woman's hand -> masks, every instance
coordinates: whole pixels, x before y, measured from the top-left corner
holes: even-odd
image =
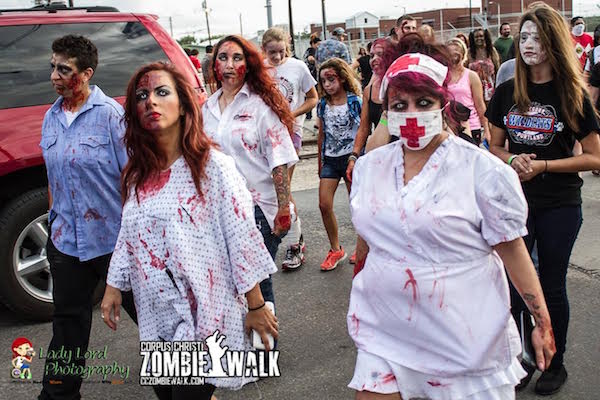
[[[550,365],[552,359],[556,351],[555,341],[552,328],[549,321],[545,325],[537,324],[533,330],[531,337],[533,346],[535,351],[536,361],[537,366],[540,371],[546,370]]]
[[[290,229],[291,225],[291,217],[289,203],[286,207],[279,208],[274,220],[274,224],[273,235],[280,236],[286,233]]]
[[[351,184],[352,180],[352,175],[355,162],[354,160],[349,160],[348,163],[346,171],[346,177],[347,179]]]
[[[532,179],[536,176],[544,172],[546,167],[546,161],[542,160],[531,160],[530,165],[530,172],[524,173],[519,173],[519,178],[523,183]],[[514,165],[516,159],[512,161]]]
[[[248,312],[246,316],[245,325],[246,331],[249,335],[253,329],[259,334],[264,345],[266,351],[271,351],[267,335],[271,334],[275,340],[278,338],[278,322],[277,318],[268,307],[264,306],[260,308],[260,309]]]
[[[537,157],[536,154],[531,153],[531,154],[522,153],[513,158],[512,163],[511,161],[510,166],[516,171],[519,176],[533,172],[532,165],[532,161]]]
[[[111,329],[116,331],[117,327],[117,323],[120,319],[120,307],[122,303],[122,296],[120,290],[111,286],[107,284],[106,287],[104,296],[101,303],[101,315],[104,322]],[[111,311],[114,316],[114,321],[111,315]]]

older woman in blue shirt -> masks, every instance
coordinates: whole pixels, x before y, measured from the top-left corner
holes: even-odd
[[[51,82],[59,96],[43,118],[41,146],[48,176],[50,209],[47,254],[52,275],[54,304],[53,337],[48,347],[48,354],[57,353],[62,348],[73,355],[71,359],[47,357],[42,391],[38,399],[65,399],[80,398],[81,376],[63,374],[68,369],[85,365],[85,360],[75,358],[75,354],[84,354],[88,347],[91,324],[94,291],[99,282],[105,280],[110,259],[120,227],[121,211],[120,174],[128,159],[122,140],[124,129],[122,122],[123,108],[115,101],[106,95],[96,86],[88,85],[98,64],[97,49],[91,41],[81,36],[67,35],[52,42]],[[123,306],[135,320],[135,312],[130,292],[123,299]]]

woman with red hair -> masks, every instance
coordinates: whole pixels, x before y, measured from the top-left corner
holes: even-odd
[[[213,68],[219,89],[205,103],[202,110],[204,129],[208,136],[217,142],[223,152],[234,157],[236,167],[246,180],[246,184],[252,195],[254,207],[254,217],[264,239],[264,243],[274,260],[280,240],[290,228],[291,218],[288,167],[294,165],[298,160],[291,138],[294,120],[287,101],[278,89],[278,83],[271,76],[260,52],[255,46],[240,36],[230,35],[220,40],[215,47],[213,58]],[[266,301],[274,302],[271,277],[261,283],[262,294]]]
[[[249,350],[253,347],[244,330],[256,329],[268,349],[267,334],[277,335],[277,320],[266,307],[258,284],[276,270],[252,218],[252,199],[232,159],[217,150],[201,128],[201,110],[194,90],[174,67],[166,63],[152,63],[139,69],[129,83],[125,108],[126,131],[124,141],[130,158],[122,176],[123,210],[121,228],[109,269],[105,294],[102,303],[102,317],[108,326],[116,330],[120,314],[121,290],[133,290],[137,312],[141,341],[190,341],[205,340],[208,346],[211,340],[230,350]],[[183,398],[209,399],[216,386],[237,389],[254,378],[206,378],[206,385],[165,387],[157,391],[160,399]]]
[[[515,386],[525,374],[517,358],[521,350],[516,325],[510,314],[508,285],[504,268],[534,314],[537,322],[532,337],[538,369],[548,368],[555,349],[550,320],[539,281],[521,237],[526,234],[527,207],[516,173],[490,154],[455,136],[448,128],[455,118],[448,104],[452,97],[446,86],[448,67],[426,54],[408,53],[395,60],[382,77],[381,96],[387,115],[387,130],[397,141],[369,152],[355,163],[350,201],[353,223],[361,239],[357,248],[358,273],[353,280],[347,321],[349,332],[358,350],[354,376],[349,386],[357,391],[356,399],[405,399],[414,398],[468,400],[507,400],[515,398]]]

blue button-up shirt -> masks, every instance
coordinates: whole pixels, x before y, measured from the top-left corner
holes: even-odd
[[[63,253],[85,261],[113,252],[120,226],[121,214],[120,175],[127,161],[126,150],[122,139],[125,131],[123,116],[124,111],[120,104],[106,95],[97,86],[92,86],[90,95],[71,124],[67,126],[66,117],[62,109],[63,97],[59,97],[45,115],[42,127],[41,147],[47,170],[49,186],[53,201],[50,213],[50,238],[57,249]]]

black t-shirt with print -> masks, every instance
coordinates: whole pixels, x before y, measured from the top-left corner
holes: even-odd
[[[514,154],[533,153],[537,155],[537,160],[554,160],[573,156],[573,147],[577,139],[581,140],[593,131],[600,132],[599,124],[590,101],[587,95],[584,102],[584,117],[579,119],[579,129],[576,133],[567,125],[562,116],[560,97],[553,81],[542,84],[528,83],[528,92],[531,103],[529,110],[525,113],[519,111],[513,99],[514,78],[500,85],[496,90],[487,109],[486,116],[491,124],[506,130],[509,141],[509,152]],[[576,205],[581,204],[581,188],[583,181],[577,173],[543,173],[522,184],[530,208],[543,208]]]

